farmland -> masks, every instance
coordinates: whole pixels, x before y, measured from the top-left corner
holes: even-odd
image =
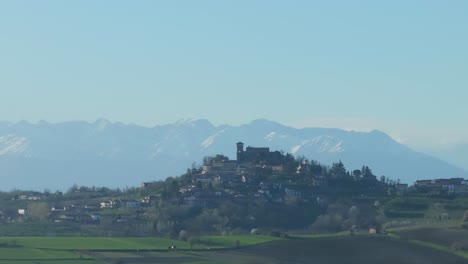
[[[188,246],[186,242],[162,238],[109,238],[87,237],[19,237],[14,239],[16,244],[29,248],[69,250],[126,250],[149,249],[167,249],[167,246],[174,245],[180,248],[187,248]],[[12,238],[0,238],[0,243],[4,241],[12,241]]]
[[[430,246],[444,250],[449,251],[456,251],[457,254],[468,258],[468,230],[458,228],[454,227],[436,228],[432,227],[430,228],[424,228],[403,230],[395,232],[395,234],[406,240],[412,241],[418,243],[425,243]]]
[[[73,264],[77,263],[88,264],[96,264],[101,263],[96,261],[92,258],[83,255],[77,252],[67,251],[53,250],[30,248],[16,247],[18,248],[0,248],[0,264],[15,263],[19,264],[26,263],[56,264],[62,263],[67,264]]]
[[[187,250],[191,247],[188,242],[163,238],[108,238],[86,237],[2,237],[0,240],[0,264],[13,262],[18,264],[27,263],[42,263],[51,264],[60,263],[71,264],[78,263],[89,264],[106,263],[122,259],[125,259],[127,263],[132,260],[138,260],[137,262],[156,259],[161,261],[168,258],[172,261],[180,262],[193,260],[193,257],[187,257],[185,253],[173,252],[167,253],[168,246],[174,246],[180,250]],[[239,245],[247,246],[276,240],[276,238],[265,236],[231,236],[227,237],[215,236],[206,236],[199,239],[198,244],[193,246],[193,249],[202,250],[208,248],[227,248]]]
[[[110,263],[221,263],[229,264],[234,263],[308,263],[312,260],[316,263],[387,263],[391,264],[400,263],[445,263],[450,264],[467,263],[465,259],[450,253],[419,245],[403,240],[380,235],[360,235],[354,236],[338,235],[305,238],[297,237],[289,239],[281,239],[263,236],[226,236],[200,237],[200,243],[190,251],[189,243],[162,238],[91,238],[49,237],[0,238],[0,243],[12,245],[14,239],[14,246],[0,248],[0,264],[7,263],[37,263],[56,264],[60,263],[73,264],[83,263],[87,264]],[[178,251],[167,251],[167,245],[174,245],[178,246]]]
[[[190,245],[186,242],[177,240],[156,237],[136,238],[110,238],[88,237],[17,237],[15,238],[0,238],[0,243],[14,245],[26,248],[33,248],[53,250],[165,250],[170,246],[175,246],[179,249],[189,249]],[[202,249],[206,246],[213,248],[227,248],[236,246],[236,241],[239,241],[239,245],[246,246],[277,240],[278,238],[267,236],[205,236],[200,238],[200,243],[196,245],[196,249]]]
[[[275,263],[308,263],[312,260],[316,263],[389,263],[389,264],[402,263],[467,263],[463,259],[444,252],[440,252],[423,246],[408,244],[407,242],[393,239],[383,236],[366,236],[343,236],[319,238],[315,239],[291,240],[274,242],[240,250],[239,253],[248,254],[259,256],[269,259]]]

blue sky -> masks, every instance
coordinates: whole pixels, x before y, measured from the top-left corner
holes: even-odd
[[[468,142],[468,15],[468,1],[213,1],[16,1],[0,1],[0,120],[13,121],[25,120],[33,122],[44,120],[55,122],[70,120],[94,121],[102,116],[111,120],[150,126],[173,122],[182,118],[207,118],[215,124],[242,124],[258,118],[266,118],[297,127],[322,126],[361,130],[381,129],[402,142],[418,148],[436,148],[442,145]]]

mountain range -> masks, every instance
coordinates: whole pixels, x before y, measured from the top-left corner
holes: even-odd
[[[236,143],[242,141],[246,146],[267,147],[307,158],[328,165],[341,160],[348,170],[358,169],[365,165],[369,166],[377,176],[383,175],[412,184],[415,180],[422,179],[464,177],[468,175],[466,171],[439,159],[413,150],[397,142],[381,131],[359,132],[328,128],[309,128],[297,129],[267,120],[255,120],[248,124],[237,126],[223,125],[215,126],[207,120],[181,120],[175,123],[152,127],[145,127],[100,119],[93,123],[75,121],[59,123],[50,123],[43,121],[37,123],[19,122],[0,122],[0,176],[2,180],[1,190],[21,189],[48,190],[65,190],[75,184],[79,185],[117,187],[136,186],[145,181],[151,181],[182,174],[194,163],[200,164],[203,157],[208,155],[223,154],[235,159]]]

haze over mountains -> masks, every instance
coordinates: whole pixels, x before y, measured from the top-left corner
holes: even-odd
[[[468,143],[463,143],[465,144],[460,144],[452,145],[440,148],[439,148],[436,153],[434,150],[430,150],[426,153],[428,153],[441,158],[445,160],[451,161],[453,163],[457,165],[466,171],[468,171]]]
[[[9,190],[13,188],[43,190],[65,190],[75,183],[79,185],[116,187],[137,186],[142,182],[163,179],[169,176],[178,176],[194,163],[200,164],[203,156],[221,153],[235,159],[235,142],[242,141],[247,146],[264,146],[302,156],[328,165],[341,159],[348,170],[360,169],[364,165],[369,165],[376,176],[384,175],[410,184],[419,179],[465,177],[468,173],[459,168],[439,159],[417,152],[397,142],[384,133],[376,130],[371,132],[357,132],[326,128],[312,128],[296,129],[266,120],[257,120],[241,126],[213,126],[208,120],[184,120],[174,123],[150,128],[134,125],[114,123],[101,119],[93,123],[76,121],[52,124],[45,122],[34,124],[23,122],[14,123],[0,122],[0,176],[2,181],[1,190]]]

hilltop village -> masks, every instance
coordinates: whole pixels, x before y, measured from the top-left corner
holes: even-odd
[[[92,187],[74,186],[64,193],[14,191],[0,194],[0,221],[4,224],[0,229],[0,235],[15,235],[19,228],[25,234],[43,234],[40,232],[72,234],[115,236],[127,236],[162,235],[177,236],[183,231],[193,234],[216,233],[243,233],[255,230],[308,230],[332,232],[354,228],[380,228],[387,217],[424,217],[424,213],[415,214],[412,210],[397,210],[398,206],[408,206],[408,202],[400,203],[398,199],[411,196],[446,198],[463,197],[468,195],[468,181],[460,178],[418,181],[412,187],[382,176],[377,178],[369,167],[348,171],[341,161],[325,166],[302,157],[297,157],[264,147],[244,147],[243,142],[237,142],[236,160],[231,160],[224,155],[206,156],[200,166],[193,166],[179,177],[170,177],[163,181],[145,182],[138,188],[128,188],[124,190]],[[43,229],[37,230],[37,224],[41,224]]]

